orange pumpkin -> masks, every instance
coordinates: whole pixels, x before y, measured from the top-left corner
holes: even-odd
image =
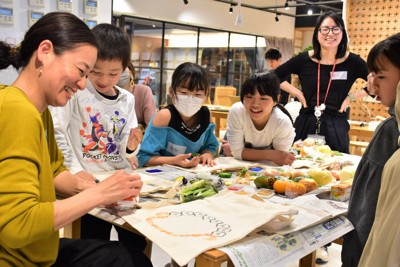
[[[286,188],[285,193],[286,196],[290,198],[294,198],[298,196],[300,196],[306,193],[306,187],[304,184],[297,182],[290,182]]]
[[[289,181],[287,180],[276,180],[273,185],[273,189],[274,189],[276,193],[283,194],[285,194],[286,189],[289,183]]]
[[[318,188],[318,185],[314,179],[310,178],[303,178],[298,182],[300,183],[304,185],[305,185],[306,189],[306,191],[307,193],[314,190]]]

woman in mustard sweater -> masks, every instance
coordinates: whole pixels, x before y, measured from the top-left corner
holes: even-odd
[[[110,204],[125,198],[138,195],[142,186],[142,182],[139,176],[120,172],[72,197],[56,202],[53,176],[65,175],[66,171],[63,167],[56,169],[50,160],[49,147],[55,146],[54,142],[48,145],[47,140],[48,131],[44,128],[41,113],[46,111],[48,106],[64,106],[74,93],[86,87],[86,77],[93,67],[97,57],[97,43],[89,28],[78,18],[70,13],[54,12],[45,15],[29,29],[20,45],[14,48],[4,42],[0,42],[0,69],[4,69],[11,65],[17,69],[21,69],[19,76],[11,86],[0,86],[0,219],[0,266],[135,266],[135,259],[121,244],[108,241],[59,239],[58,230],[86,213],[97,206]]]

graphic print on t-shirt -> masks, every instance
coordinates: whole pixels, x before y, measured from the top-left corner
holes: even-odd
[[[80,134],[82,142],[82,151],[84,160],[88,162],[93,162],[100,163],[108,161],[115,163],[123,161],[118,149],[120,141],[120,137],[119,136],[126,122],[125,118],[121,117],[119,112],[115,111],[111,114],[104,114],[100,111],[94,110],[90,107],[86,107],[86,111],[88,115],[88,119],[82,123],[82,127],[80,130]]]

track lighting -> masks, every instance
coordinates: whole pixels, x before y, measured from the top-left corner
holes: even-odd
[[[278,15],[280,14],[276,13],[275,21],[278,22],[279,22],[279,18]]]
[[[286,0],[284,7],[285,7],[285,10],[289,10],[289,7],[288,0]]]
[[[233,12],[233,4],[231,3],[229,10],[229,14],[232,14]]]
[[[184,4],[187,5],[188,4],[188,0],[183,0]]]

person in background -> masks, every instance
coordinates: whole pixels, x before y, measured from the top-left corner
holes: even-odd
[[[274,70],[282,64],[282,55],[280,51],[278,49],[274,48],[270,48],[265,52],[264,56],[271,70]],[[289,102],[289,93],[283,90],[280,90],[279,101],[280,104],[285,105]],[[290,85],[291,81],[291,75],[289,75],[283,80],[286,80]]]
[[[143,183],[138,175],[131,175],[122,171],[118,172],[97,185],[89,188],[69,198],[56,201],[54,175],[63,175],[65,171],[64,167],[57,168],[57,164],[51,164],[48,146],[57,145],[48,143],[41,116],[48,106],[64,106],[73,95],[86,87],[86,77],[96,63],[97,42],[87,25],[71,13],[59,12],[50,12],[38,20],[26,33],[20,45],[13,47],[4,42],[0,42],[0,68],[4,69],[11,65],[17,69],[21,69],[16,81],[10,86],[0,85],[0,142],[2,148],[0,154],[0,227],[1,231],[0,254],[0,266],[138,266],[134,254],[118,242],[59,238],[58,230],[67,225],[97,206],[108,205],[129,197],[138,196]]]
[[[376,208],[381,185],[381,177],[385,164],[395,151],[399,148],[398,143],[399,130],[394,110],[396,98],[396,87],[400,81],[400,32],[374,45],[368,55],[367,61],[368,67],[371,72],[368,77],[368,87],[371,93],[377,96],[376,98],[380,101],[383,106],[389,107],[389,113],[391,116],[379,125],[375,131],[374,135],[360,161],[354,178],[347,216],[353,225],[355,229],[344,236],[344,240],[342,250],[342,267],[352,267],[359,266],[359,261],[374,222]],[[388,238],[388,233],[382,232],[384,238]],[[391,265],[377,264],[376,266],[389,266]],[[379,259],[385,255],[378,255]]]
[[[279,86],[279,80],[277,76],[270,72],[254,74],[243,83],[240,95],[241,102],[235,103],[229,111],[228,117],[227,138],[228,142],[222,144],[224,156],[233,156],[238,159],[253,161],[268,160],[280,165],[289,165],[293,163],[295,159],[294,155],[287,151],[291,148],[295,134],[292,121],[289,114],[282,105],[278,104]]]
[[[209,92],[207,75],[204,69],[200,66],[194,63],[185,62],[178,66],[173,73],[171,86],[169,89],[169,95],[172,100],[172,104],[161,110],[154,116],[147,128],[144,137],[141,148],[138,154],[139,167],[160,165],[167,164],[188,168],[197,166],[199,163],[206,165],[213,166],[219,143],[214,133],[215,124],[212,123],[211,114],[208,108],[203,105]],[[193,157],[192,153],[200,154]]]
[[[137,118],[139,127],[144,131],[153,116],[157,111],[156,106],[152,92],[151,88],[145,85],[134,84],[135,74],[135,70],[133,65],[129,62],[128,66],[122,74],[120,79],[117,85],[127,90],[133,94],[135,98],[135,111]]]
[[[326,143],[333,150],[349,153],[349,141],[348,132],[350,128],[347,119],[349,115],[345,112],[350,102],[368,95],[363,89],[350,94],[351,88],[356,79],[360,78],[367,81],[368,69],[365,61],[355,54],[348,52],[348,38],[343,19],[331,10],[318,16],[313,35],[313,50],[301,53],[278,67],[275,71],[281,81],[281,88],[299,99],[302,105],[300,113],[295,122],[296,141],[300,139],[304,140],[311,134],[316,134],[324,137]],[[291,74],[297,74],[301,83],[302,92],[283,79]]]
[[[65,107],[50,108],[53,118],[57,143],[65,158],[65,164],[74,175],[85,177],[89,180],[94,179],[92,173],[121,170],[130,170],[137,167],[136,155],[139,149],[142,136],[141,131],[137,129],[137,121],[135,113],[133,95],[127,91],[116,86],[122,73],[128,65],[131,45],[129,37],[119,28],[110,24],[101,23],[91,29],[99,46],[97,60],[88,76],[87,89],[76,93]],[[89,214],[81,217],[81,237],[106,240],[110,240],[110,232],[112,224]],[[133,250],[143,251],[146,246],[145,238],[115,225],[120,241]],[[141,266],[151,266],[150,261],[144,257]]]
[[[281,81],[281,88],[297,98],[301,102],[302,107],[294,125],[296,133],[295,140],[304,140],[310,135],[315,135],[319,138],[324,139],[331,149],[345,153],[349,153],[349,138],[348,133],[350,128],[346,110],[352,101],[368,95],[364,90],[359,90],[354,93],[349,92],[356,79],[360,78],[367,81],[368,69],[365,61],[357,55],[347,51],[348,47],[348,38],[343,19],[333,11],[327,11],[318,17],[313,35],[313,50],[303,52],[278,67],[275,71]],[[302,92],[283,79],[290,74],[297,74],[301,83]],[[317,251],[317,263],[326,263],[329,259],[327,245]]]
[[[400,256],[399,252],[400,246],[400,230],[399,226],[400,214],[398,209],[400,204],[400,199],[398,195],[399,187],[400,159],[400,150],[398,146],[397,149],[390,158],[385,165],[382,174],[382,181],[378,200],[376,208],[375,218],[358,266],[372,267],[379,266],[399,266],[400,262]],[[397,85],[397,96],[395,108],[396,116],[398,124],[399,126],[400,110],[400,84]]]

